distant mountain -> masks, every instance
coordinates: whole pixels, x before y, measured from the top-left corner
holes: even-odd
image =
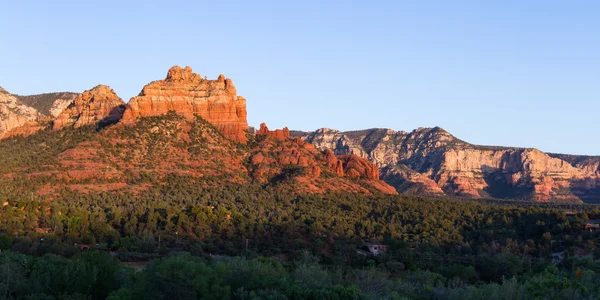
[[[294,131],[294,135],[298,136],[322,150],[330,149],[337,155],[354,154],[367,159],[382,169],[381,176],[383,180],[392,185],[400,192],[422,194],[463,196],[477,198],[485,197],[529,199],[539,201],[561,200],[600,203],[600,157],[552,154],[533,149],[474,145],[458,139],[443,129],[435,126],[435,128],[420,128],[411,132],[395,131],[388,129],[373,129],[343,132],[326,128],[307,133]]]

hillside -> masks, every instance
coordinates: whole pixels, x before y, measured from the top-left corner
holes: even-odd
[[[313,146],[299,139],[291,138],[287,129],[271,131],[264,124],[256,135],[248,134],[244,99],[236,95],[233,83],[222,75],[216,80],[202,79],[189,68],[175,67],[169,70],[166,80],[152,82],[144,88],[140,95],[127,105],[107,86],[100,85],[81,94],[46,128],[28,136],[11,137],[0,141],[0,183],[7,190],[58,199],[67,191],[90,193],[109,192],[134,194],[146,190],[151,186],[164,184],[168,178],[178,178],[205,186],[216,186],[224,184],[250,185],[255,184],[296,194],[347,191],[364,194],[383,193],[397,193],[393,188],[379,180],[378,169],[368,161],[353,155],[337,157],[329,152],[316,150]]]

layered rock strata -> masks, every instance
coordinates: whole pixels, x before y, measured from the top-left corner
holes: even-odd
[[[176,65],[168,71],[166,79],[152,82],[144,87],[139,96],[132,98],[129,102],[122,121],[131,122],[138,118],[165,114],[169,111],[173,111],[189,120],[193,120],[196,115],[201,117],[213,125],[226,137],[237,142],[247,143],[246,133],[248,129],[245,97],[237,96],[236,89],[232,81],[223,75],[219,76],[217,80],[208,80],[193,72],[190,67],[182,68]]]

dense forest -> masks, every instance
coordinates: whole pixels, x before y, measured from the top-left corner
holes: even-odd
[[[200,120],[191,126],[189,143],[174,135],[182,122],[176,115],[142,119],[135,127],[103,132],[101,128],[89,127],[44,132],[28,137],[9,138],[0,143],[0,167],[0,299],[525,299],[600,299],[600,233],[584,228],[587,221],[600,219],[600,209],[595,205],[539,203],[507,200],[477,200],[368,193],[333,192],[310,194],[298,193],[295,177],[305,171],[296,165],[283,166],[280,173],[267,182],[246,180],[252,174],[249,162],[232,167],[222,163],[232,160],[264,141],[251,138],[248,145],[223,146],[224,140],[210,125]],[[81,174],[81,164],[91,162],[103,168],[103,177],[68,177],[68,173]],[[80,186],[122,184],[131,188],[116,190],[76,189]],[[376,255],[362,250],[366,243],[386,246],[386,252]],[[212,172],[189,172],[199,160]],[[110,163],[115,156],[134,169]],[[57,159],[77,147],[67,159]],[[179,152],[186,160],[172,154],[173,148]],[[328,180],[334,174],[324,173]]]
[[[165,181],[135,195],[107,193],[89,194],[64,190],[59,198],[52,201],[32,199],[26,196],[2,199],[6,204],[0,210],[0,247],[3,251],[0,262],[0,295],[10,299],[88,299],[89,294],[94,299],[137,299],[141,298],[174,299],[218,298],[223,299],[379,299],[479,299],[498,292],[498,299],[540,298],[557,299],[593,298],[600,295],[598,272],[600,255],[598,233],[582,229],[585,221],[600,217],[600,209],[594,206],[572,205],[565,207],[505,201],[500,202],[384,195],[363,196],[354,194],[302,195],[286,194],[260,186],[249,186],[243,189],[234,185],[217,188],[190,178],[171,176]],[[362,255],[355,251],[367,242],[386,244],[389,251],[380,255]],[[126,266],[126,262],[152,262],[139,272]],[[560,253],[564,259],[552,262],[552,253]]]

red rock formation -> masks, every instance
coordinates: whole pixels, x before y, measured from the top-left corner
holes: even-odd
[[[330,149],[326,149],[323,153],[324,153],[325,159],[327,163],[328,168],[334,173],[339,176],[343,176],[344,174],[344,170],[342,161],[340,161]]]
[[[290,138],[290,132],[288,128],[286,126],[282,129],[277,129],[273,131],[269,130],[265,123],[261,123],[260,125],[260,129],[258,130],[256,134],[258,136],[262,136],[260,135],[272,137],[279,139],[285,139]]]
[[[379,179],[379,171],[377,167],[372,163],[365,159],[352,154],[348,155],[342,155],[337,157],[343,164],[344,173],[349,177],[354,178],[359,178],[377,180]]]
[[[122,116],[125,104],[110,87],[103,85],[99,85],[81,94],[64,110],[60,114],[54,122],[53,129],[58,130],[69,126],[78,127],[91,124],[111,124],[117,122]]]
[[[398,194],[393,187],[378,179],[378,168],[366,160],[353,155],[342,156],[342,160],[338,159],[331,150],[319,151],[312,145],[299,138],[289,138],[289,131],[285,129],[272,131],[263,123],[256,135],[266,137],[260,139],[250,155],[251,169],[251,177],[263,183],[271,181],[280,182],[278,181],[295,182],[299,192],[306,193],[321,193],[329,191],[342,191],[361,193],[369,193],[374,190],[389,194]],[[330,171],[326,176],[322,176],[323,171]],[[365,189],[366,185],[371,189]],[[345,166],[348,173],[344,171]]]
[[[182,68],[174,65],[168,72],[166,79],[153,82],[145,86],[138,96],[131,99],[123,117],[124,122],[133,122],[136,118],[161,115],[173,111],[189,120],[194,120],[196,115],[200,116],[213,125],[228,138],[241,143],[247,143],[246,132],[248,126],[246,115],[246,99],[237,95],[235,87],[232,81],[220,75],[217,80],[210,80],[202,79],[200,75],[192,72],[190,67]]]

